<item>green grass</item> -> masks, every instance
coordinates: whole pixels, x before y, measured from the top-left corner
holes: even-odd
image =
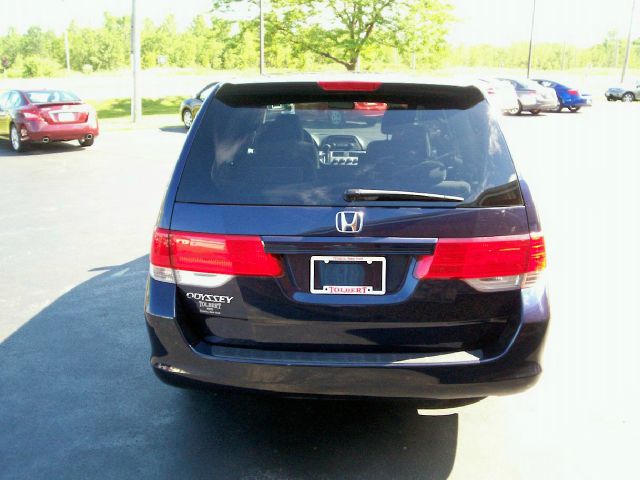
[[[126,117],[130,117],[131,106],[131,102],[129,98],[118,98],[99,101],[89,101],[97,111],[99,119],[110,119]],[[143,98],[142,103],[143,116],[152,115],[160,115],[173,114],[177,117],[180,104],[184,97],[176,96],[169,96],[155,99]]]

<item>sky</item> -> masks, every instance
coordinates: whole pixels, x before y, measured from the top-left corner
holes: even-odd
[[[537,0],[534,36],[535,41],[564,42],[580,46],[586,46],[601,42],[609,31],[616,29],[621,37],[626,37],[632,0]],[[449,40],[455,44],[490,43],[496,45],[505,45],[515,41],[528,41],[533,0],[448,0],[455,6],[455,14],[459,21],[452,25]],[[116,15],[130,14],[131,0],[30,0],[26,1],[0,0],[3,5],[0,20],[0,36],[12,26],[22,32],[32,25],[61,32],[72,19],[82,26],[99,26],[102,21],[102,13],[107,11]],[[208,12],[211,7],[211,0],[138,0],[141,15],[159,22],[169,14],[174,14],[179,28],[186,28],[195,15]],[[633,38],[640,37],[640,0],[638,0],[634,17]]]

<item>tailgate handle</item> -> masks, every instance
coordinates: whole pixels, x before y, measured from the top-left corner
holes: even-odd
[[[335,254],[371,253],[382,254],[427,255],[433,254],[437,240],[436,238],[374,237],[313,237],[291,236],[263,236],[262,238],[266,252],[273,254],[314,254],[324,252]]]

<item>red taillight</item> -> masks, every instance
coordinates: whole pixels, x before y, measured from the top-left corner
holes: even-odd
[[[150,260],[151,265],[159,267],[169,267],[175,270],[212,274],[252,276],[279,276],[283,273],[280,261],[275,257],[265,252],[261,239],[257,236],[223,235],[173,231],[157,228],[154,232]]]
[[[546,249],[543,235],[540,233],[532,233],[530,236],[531,240],[530,243],[529,260],[526,272],[540,271],[546,268]]]
[[[347,91],[370,92],[378,90],[382,83],[383,82],[355,81],[319,81],[318,84],[324,91]]]
[[[39,110],[37,109],[26,109],[21,111],[22,117],[26,120],[40,120],[43,118],[42,117]]]
[[[414,271],[414,276],[419,279],[426,278],[455,279],[474,279],[494,277],[509,277],[542,270],[546,264],[546,256],[543,236],[539,234],[493,237],[438,239],[434,255],[419,258]]]
[[[150,256],[150,263],[155,266],[160,267],[171,267],[169,240],[169,230],[159,228],[155,228],[153,235]]]
[[[490,94],[495,94],[495,89],[493,87],[489,87],[486,89],[486,93],[492,95]]]
[[[570,95],[578,96],[579,95],[579,91],[575,89],[570,89],[566,92]]]
[[[354,102],[354,109],[360,110],[364,110],[377,111],[384,112],[387,108],[387,103],[371,102]]]

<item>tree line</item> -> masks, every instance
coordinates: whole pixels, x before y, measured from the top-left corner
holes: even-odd
[[[387,65],[411,65],[426,68],[440,65],[446,49],[446,36],[452,8],[445,0],[269,0],[269,9],[265,16],[265,58],[267,68],[297,70],[320,69],[339,64],[348,70],[381,68]],[[246,9],[257,12],[258,0],[213,0],[210,14],[197,16],[186,30],[180,31],[172,15],[159,24],[144,20],[141,33],[141,52],[143,69],[159,65],[183,67],[196,66],[217,69],[243,69],[256,68],[259,61],[260,25],[256,14],[248,20],[232,20],[228,12]],[[101,28],[81,27],[72,21],[67,30],[71,69],[79,71],[112,70],[129,65],[130,17],[105,14]],[[46,76],[63,67],[66,61],[64,36],[32,26],[23,35],[12,29],[0,39],[0,66],[11,76]]]
[[[522,68],[526,66],[528,43],[518,42],[506,47],[487,45],[451,46],[445,41],[449,26],[455,19],[451,6],[442,0],[271,0],[269,10],[265,16],[265,67],[274,70],[324,70],[340,65],[348,70],[428,70],[446,66]],[[259,19],[233,20],[225,13],[239,5],[236,0],[212,0],[212,13],[195,17],[188,28],[180,30],[171,14],[158,25],[147,19],[143,22],[141,34],[142,66],[202,67],[219,70],[257,69],[259,62]],[[100,28],[82,27],[71,21],[67,31],[71,70],[85,72],[114,70],[127,67],[130,61],[130,17],[105,14]],[[12,29],[0,38],[0,71],[8,76],[19,77],[52,76],[63,70],[66,62],[64,35],[35,26],[22,33]],[[586,48],[554,43],[536,43],[534,47],[534,69],[557,70],[591,67],[620,67],[624,55],[625,41],[612,32],[601,43]],[[640,38],[633,44],[630,67],[640,67]],[[247,7],[257,12],[257,0],[243,0]]]
[[[578,47],[574,45],[563,43],[535,43],[533,53],[533,70],[566,70],[582,68],[620,68],[624,60],[626,45],[626,40],[618,35],[616,31],[610,31],[602,42],[588,47]],[[516,42],[504,47],[483,44],[451,47],[446,60],[447,65],[452,66],[511,68],[527,68],[528,42]],[[640,37],[631,44],[629,68],[640,68]]]

